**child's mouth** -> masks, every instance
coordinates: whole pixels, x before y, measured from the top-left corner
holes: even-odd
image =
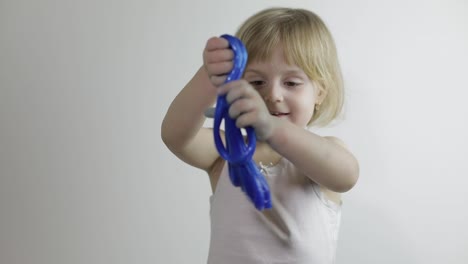
[[[284,113],[276,112],[272,112],[271,115],[278,117],[284,117],[289,115],[289,113]]]

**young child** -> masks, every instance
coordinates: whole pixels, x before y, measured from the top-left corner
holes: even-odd
[[[218,264],[297,263],[334,263],[341,208],[340,193],[350,190],[358,179],[359,169],[357,160],[338,138],[320,136],[307,129],[313,125],[326,125],[341,113],[343,102],[342,79],[333,38],[322,20],[312,12],[302,9],[270,8],[253,15],[241,26],[236,35],[246,46],[249,58],[243,79],[223,84],[233,65],[233,53],[225,39],[214,37],[208,40],[203,54],[204,64],[173,101],[162,124],[162,138],[170,150],[183,161],[208,173],[213,193],[210,199],[211,235],[208,263]],[[259,165],[269,184],[274,208],[262,211],[258,211],[239,188],[233,186],[229,180],[227,164],[219,155],[214,144],[212,129],[203,127],[205,110],[213,105],[218,94],[225,94],[229,105],[229,113],[240,129],[249,126],[254,128],[258,141],[253,159]]]

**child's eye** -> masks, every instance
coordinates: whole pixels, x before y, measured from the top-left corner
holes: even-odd
[[[254,81],[250,81],[249,83],[254,86],[260,86],[264,85],[265,82],[260,80],[256,80]]]
[[[295,87],[300,85],[302,83],[292,81],[288,81],[284,83],[286,86],[291,87]]]

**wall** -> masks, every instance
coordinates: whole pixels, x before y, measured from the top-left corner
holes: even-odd
[[[167,150],[160,138],[160,123],[171,101],[201,64],[201,53],[206,40],[212,36],[234,32],[241,21],[260,9],[280,5],[309,8],[322,16],[335,36],[347,87],[346,118],[331,128],[317,130],[319,134],[340,136],[360,160],[361,175],[358,185],[344,196],[343,219],[338,248],[337,263],[468,263],[468,219],[466,190],[468,171],[468,117],[466,72],[468,57],[468,3],[464,1],[299,1],[158,1],[56,1],[0,0],[0,263],[16,264],[89,263],[205,263],[209,240],[209,182],[205,174],[182,163]]]

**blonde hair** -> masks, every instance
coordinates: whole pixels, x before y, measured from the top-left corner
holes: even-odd
[[[236,36],[242,40],[246,47],[249,55],[249,62],[258,61],[268,61],[277,45],[282,44],[287,63],[296,65],[302,69],[311,81],[315,82],[326,94],[325,98],[310,121],[309,125],[325,126],[335,119],[342,111],[344,99],[343,81],[333,37],[320,17],[310,11],[302,9],[280,8],[269,8],[255,14],[246,20],[237,31]]]

